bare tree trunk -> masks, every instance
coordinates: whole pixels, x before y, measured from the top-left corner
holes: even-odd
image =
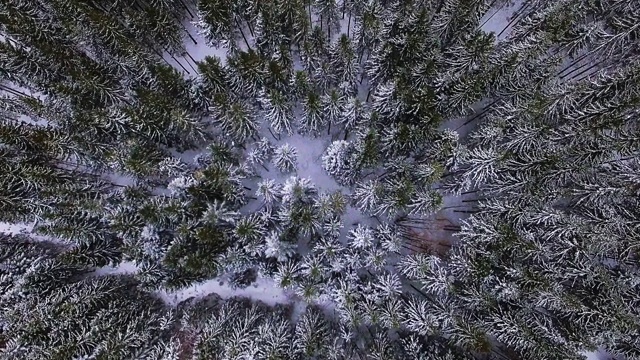
[[[248,50],[252,50],[246,37],[245,36],[244,32],[243,32],[239,22],[238,21],[236,17],[235,21],[237,26],[247,46]]]
[[[498,39],[510,26],[514,24],[518,21],[520,20],[520,15],[524,14],[526,9],[529,7],[530,3],[527,2],[527,3],[516,12],[512,18],[497,36]]]
[[[505,6],[506,2],[501,6],[489,17],[480,25],[479,25],[478,29],[482,28],[485,24],[493,18],[496,14],[500,12],[501,9]],[[490,6],[489,9],[491,9],[497,0],[494,0]]]
[[[198,72],[196,68],[185,58],[186,62],[189,66],[194,72],[195,73],[197,74]]]
[[[579,76],[597,67],[598,67],[606,62],[606,60],[603,60],[590,66],[577,74],[568,79],[569,80],[570,80]],[[589,64],[586,64],[572,71],[561,77],[564,80],[569,77],[569,75]]]
[[[463,124],[459,126],[454,130],[456,131],[465,126],[485,116],[486,113],[490,110],[491,110],[491,106],[495,104],[498,100],[499,99],[496,99],[489,104],[484,107],[481,111],[471,118],[463,123]]]
[[[191,74],[191,72],[186,69],[187,68],[183,66],[171,53],[172,52],[167,51],[167,52],[172,58],[183,70],[187,72],[187,74]]]
[[[186,27],[183,26],[183,28],[187,34],[190,39],[197,45],[198,43],[196,40],[190,33],[186,28]]]
[[[178,0],[182,5],[185,9],[191,18],[192,20],[194,17],[194,16],[190,9],[182,0]]]
[[[193,63],[197,65],[197,61],[191,56],[189,52],[185,50],[183,57],[185,54]]]
[[[21,96],[30,98],[35,99],[34,97],[23,92],[9,87],[5,85],[0,85],[0,89],[8,92],[18,96]]]
[[[275,136],[270,127],[268,127],[268,130],[271,134],[274,139],[278,141],[280,140],[280,138]]]
[[[590,55],[592,54],[590,53],[586,53],[572,61],[572,62],[563,69],[557,73],[556,72],[556,76],[560,76],[565,72],[568,70],[569,70],[575,65]]]
[[[590,71],[604,63],[606,61],[602,61],[602,62],[594,64],[585,69],[581,71],[577,74],[569,78],[567,77],[563,77],[562,79],[566,81],[571,81],[571,80],[579,78],[582,75],[589,72]],[[581,78],[577,80],[581,80],[584,78]],[[590,75],[588,74],[585,77]]]
[[[463,213],[472,214],[477,213],[480,211],[478,210],[453,210],[454,213]]]
[[[252,37],[255,37],[254,31],[252,27],[250,22],[247,20],[245,20],[246,23]]]

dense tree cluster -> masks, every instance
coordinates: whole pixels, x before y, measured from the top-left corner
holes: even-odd
[[[235,0],[4,0],[0,10],[0,222],[32,229],[19,235],[0,234],[0,359],[578,359],[599,348],[624,359],[640,359],[640,52],[640,2],[613,0],[436,0]],[[216,294],[170,306],[157,299],[160,292],[175,291],[215,277],[237,289],[249,286],[258,278],[269,278],[289,293],[294,304],[268,305],[239,298],[224,299]],[[104,275],[101,268],[131,261],[137,269],[129,275]],[[507,22],[487,31],[498,14],[509,15]],[[310,156],[314,144],[322,144],[321,153]]]

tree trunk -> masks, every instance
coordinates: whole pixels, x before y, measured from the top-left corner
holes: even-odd
[[[500,11],[502,7],[497,10],[481,24],[478,27],[478,29],[480,29],[489,21]],[[503,5],[504,7],[504,4]]]
[[[559,76],[565,72],[570,69],[575,65],[590,55],[592,54],[590,53],[586,53],[575,59],[568,65],[563,69],[557,73],[556,72],[556,76]]]
[[[185,54],[193,63],[197,65],[197,61],[191,56],[189,52],[185,50],[183,57]]]
[[[589,72],[590,71],[604,63],[606,61],[602,61],[602,62],[594,64],[585,69],[581,71],[577,74],[569,78],[565,77],[561,78],[566,81],[570,81],[576,79],[582,75]],[[584,77],[577,80],[581,80],[590,75],[591,74],[588,74]]]
[[[279,142],[280,138],[275,136],[271,129],[271,127],[268,127],[268,130],[272,136],[277,142],[278,140]]]
[[[247,23],[247,26],[250,31],[251,36],[254,37],[255,37],[254,31],[252,27],[250,22],[247,20],[244,21]]]
[[[483,117],[490,109],[491,111],[491,106],[492,106],[499,101],[499,99],[495,99],[489,104],[482,108],[482,110],[471,118],[455,129],[454,131],[456,131],[472,122],[476,121],[478,119]]]
[[[4,85],[0,85],[0,89],[8,92],[18,96],[22,96],[27,97],[32,99],[36,99],[34,97],[23,92],[9,87]]]
[[[183,26],[183,28],[187,34],[190,39],[197,45],[198,43],[196,40],[190,33],[186,28],[186,27]]]
[[[569,78],[568,78],[571,73],[575,72],[575,70],[561,77],[561,79],[566,80],[570,80],[578,77],[586,72],[598,67],[606,62],[606,60],[603,60],[603,61],[593,64],[587,68],[581,71],[575,75]],[[585,66],[581,66],[580,68],[576,69],[577,70]]]
[[[235,20],[235,21],[238,28],[247,46],[248,50],[252,50],[246,37],[245,36],[244,32],[243,32],[239,22],[238,21],[236,17]]]
[[[191,74],[190,71],[189,71],[175,58],[171,52],[167,51],[167,52],[178,65],[188,74]]]
[[[189,7],[181,0],[179,0],[179,1],[185,9],[191,18],[192,20],[194,17],[194,16],[192,12],[191,12]]]
[[[502,30],[495,38],[499,38],[510,26],[514,24],[518,21],[520,20],[520,15],[524,14],[526,9],[529,7],[530,3],[527,2],[527,3],[516,12],[513,17]]]
[[[198,71],[185,57],[185,61],[194,72],[196,74],[198,74]],[[184,59],[184,56],[183,57]]]

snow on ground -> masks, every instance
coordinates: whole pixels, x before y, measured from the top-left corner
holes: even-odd
[[[489,10],[480,21],[481,29],[487,33],[494,32],[498,41],[503,40],[509,35],[511,29],[516,22],[508,25],[511,20],[514,13],[520,8],[524,0],[515,0],[513,5],[507,4],[497,9]],[[504,29],[508,26],[508,29]]]
[[[105,173],[101,175],[105,181],[109,181],[112,184],[117,186],[126,187],[134,186],[137,182],[136,178],[127,175],[115,173]]]
[[[179,290],[173,291],[160,290],[155,292],[165,303],[171,306],[176,306],[183,301],[193,297],[198,298],[202,298],[212,293],[214,293],[225,299],[233,297],[244,297],[263,302],[272,306],[278,304],[292,303],[291,298],[283,289],[279,287],[270,279],[260,278],[253,284],[247,288],[235,289],[215,278]]]
[[[138,272],[139,268],[134,262],[130,261],[125,261],[127,262],[122,262],[116,266],[106,266],[98,268],[91,275],[100,276],[110,275],[125,274],[134,274]]]
[[[197,44],[188,36],[185,37],[185,49],[195,61],[202,61],[207,56],[218,56],[224,65],[226,62],[226,49],[208,46],[204,37],[198,33],[198,30],[192,22],[185,22],[184,25],[188,32],[195,40]]]
[[[296,175],[302,178],[309,178],[320,191],[331,192],[341,190],[348,192],[345,188],[341,186],[330,176],[326,172],[322,167],[322,155],[331,142],[330,136],[314,137],[298,134],[287,137],[283,136],[280,141],[273,142],[275,146],[280,146],[286,143],[296,148],[298,154]],[[271,178],[283,183],[292,174],[282,174],[274,166],[267,166],[271,171],[267,172],[263,170],[260,175],[264,178]]]
[[[615,358],[602,349],[600,349],[594,352],[584,352],[584,355],[587,356],[587,360],[614,360]]]
[[[2,222],[0,222],[0,232],[3,233],[11,235],[15,235],[25,233],[29,233],[33,230],[33,225],[31,224],[17,223],[19,224],[13,224]]]
[[[293,294],[289,294],[283,289],[277,286],[273,280],[265,278],[259,278],[251,285],[245,288],[233,288],[218,278],[214,278],[203,282],[197,283],[181,289],[169,291],[165,290],[158,290],[153,292],[169,306],[176,306],[181,302],[193,297],[198,298],[202,298],[214,293],[225,299],[235,297],[245,297],[256,301],[260,301],[272,306],[278,304],[293,303],[295,308],[299,313],[304,312],[306,305],[295,300]],[[97,276],[118,275],[134,275],[139,271],[139,267],[133,262],[127,261],[121,263],[116,266],[106,266],[98,268],[90,274]]]

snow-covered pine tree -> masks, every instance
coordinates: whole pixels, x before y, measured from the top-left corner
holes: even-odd
[[[265,113],[265,120],[269,122],[269,124],[276,134],[281,134],[283,133],[292,134],[293,110],[293,105],[286,95],[278,90],[272,89],[267,93],[263,93],[260,98],[260,102]]]
[[[332,43],[329,52],[329,58],[332,66],[336,69],[337,77],[337,82],[341,84],[345,83],[344,87],[348,90],[347,94],[351,96],[355,95],[357,88],[357,77],[359,70],[359,65],[357,62],[355,49],[350,39],[346,34],[342,34],[337,40]]]
[[[296,245],[286,240],[282,240],[283,234],[273,231],[265,237],[264,253],[267,258],[275,258],[279,262],[285,262],[295,254],[296,250]]]
[[[232,51],[237,48],[236,41],[237,30],[235,21],[237,20],[234,13],[233,4],[227,2],[215,0],[197,1],[198,19],[197,26],[200,30],[201,34],[211,46],[223,46]]]
[[[340,140],[331,143],[325,152],[322,157],[322,166],[326,172],[336,179],[337,182],[346,185],[354,183],[356,181],[358,174],[358,170],[355,153],[355,148],[353,144],[349,142]]]
[[[194,89],[193,89],[195,100],[203,108],[208,108],[211,104],[211,99],[218,94],[227,92],[229,88],[229,77],[226,70],[222,64],[220,57],[210,56],[206,56],[203,60],[197,63],[197,67],[199,71],[199,75],[194,85]]]
[[[274,164],[281,172],[286,173],[295,171],[297,167],[297,150],[292,146],[288,144],[283,144],[283,145],[275,149],[273,159]]]
[[[331,128],[332,124],[337,124],[343,111],[344,103],[344,97],[340,90],[332,87],[326,94],[322,95],[320,101],[324,111],[324,118],[323,122],[328,126],[328,134],[332,133],[331,132]]]
[[[0,265],[9,271],[1,282],[2,289],[0,318],[3,323],[3,334],[7,339],[0,351],[0,355],[7,358],[52,357],[78,358],[92,356],[111,356],[116,352],[124,358],[142,356],[159,341],[167,338],[172,321],[160,301],[137,289],[136,284],[131,278],[120,276],[92,277],[86,268],[67,265],[60,259],[65,249],[58,244],[38,241],[20,236],[7,236],[3,234],[1,240]],[[45,326],[48,330],[45,334],[39,334],[38,328]],[[97,331],[88,331],[89,327]]]
[[[345,132],[345,141],[348,136],[350,132],[359,128],[364,125],[368,118],[367,113],[367,108],[365,103],[357,97],[350,97],[346,99],[340,119],[339,123],[343,124]]]
[[[239,97],[252,100],[259,95],[264,85],[266,77],[265,60],[260,54],[253,50],[241,51],[227,58],[227,62],[226,66],[228,70],[230,87],[234,94]]]
[[[300,127],[303,132],[315,135],[319,134],[320,130],[326,125],[322,105],[321,96],[312,90],[305,95],[303,102],[303,113],[300,119]]]
[[[223,132],[234,140],[242,144],[257,133],[258,125],[254,112],[256,111],[252,106],[245,102],[235,102],[223,105],[223,109],[216,109],[219,113],[217,121],[220,125]]]
[[[377,213],[377,210],[381,203],[384,190],[383,186],[378,180],[367,180],[356,184],[353,196],[356,205],[363,213],[373,214]]]
[[[327,34],[327,39],[331,40],[332,34],[339,28],[339,24],[338,5],[336,0],[315,0],[315,4],[319,18],[320,24],[320,28],[324,28]]]
[[[290,85],[290,94],[294,100],[299,101],[305,98],[309,92],[311,92],[313,84],[312,84],[310,79],[308,73],[304,71],[299,70],[294,72]]]

